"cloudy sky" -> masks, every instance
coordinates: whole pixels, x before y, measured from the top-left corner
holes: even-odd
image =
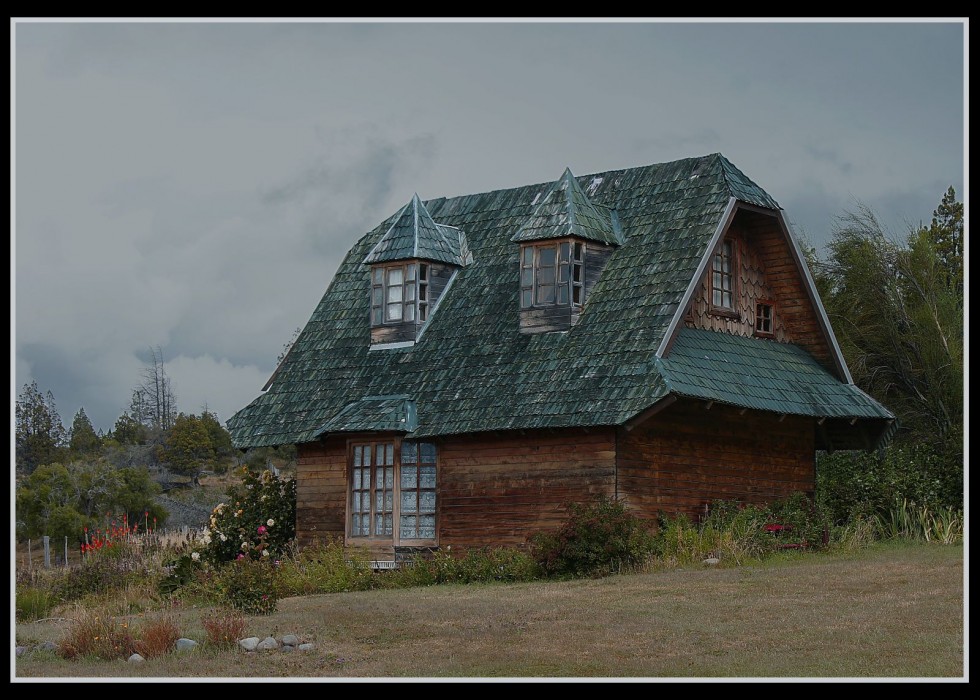
[[[152,346],[161,348],[182,411],[198,413],[205,404],[224,421],[260,393],[285,342],[308,320],[350,244],[419,193],[424,200],[555,180],[567,165],[577,175],[721,152],[783,205],[794,229],[820,248],[827,240],[836,216],[859,201],[871,206],[898,237],[931,214],[950,184],[964,198],[964,22],[942,22],[431,22],[45,22],[14,21],[12,308],[12,402],[30,380],[53,394],[66,427],[81,406],[99,429],[108,430],[126,406]]]

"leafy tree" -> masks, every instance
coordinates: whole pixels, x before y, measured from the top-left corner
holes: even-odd
[[[121,445],[138,445],[145,444],[148,438],[148,432],[146,426],[139,420],[133,417],[130,413],[123,412],[115,422],[112,438]]]
[[[103,515],[108,512],[121,519],[122,513],[127,513],[131,523],[142,522],[147,511],[161,523],[167,518],[167,512],[152,499],[160,490],[159,485],[152,481],[145,469],[137,468],[115,469],[105,462],[87,463],[76,462],[66,465],[57,463],[40,466],[24,480],[16,494],[16,507],[18,531],[22,537],[51,536],[67,536],[76,541],[84,527],[104,526]]]
[[[39,465],[55,462],[61,458],[65,439],[65,430],[56,408],[54,397],[50,391],[42,395],[35,380],[25,386],[15,405],[16,426],[15,431],[16,469],[30,475]]]
[[[961,244],[962,228],[962,207],[957,207],[950,190],[934,217],[933,226],[912,232],[904,245],[889,238],[872,209],[861,205],[841,216],[830,244],[828,263],[819,268],[819,288],[842,349],[856,383],[894,411],[908,439],[943,444],[961,435],[963,415],[963,317]]]
[[[205,406],[200,416],[200,421],[204,426],[208,433],[216,456],[223,457],[230,455],[234,450],[229,432],[225,428],[219,421],[216,414],[208,411]]]
[[[167,435],[165,445],[165,458],[171,469],[177,473],[197,477],[200,471],[214,465],[215,451],[206,424],[197,416],[180,413],[176,418],[172,428]]]
[[[91,456],[97,453],[101,446],[101,439],[95,431],[83,408],[80,408],[73,419],[70,434],[69,448],[73,455],[80,457]]]

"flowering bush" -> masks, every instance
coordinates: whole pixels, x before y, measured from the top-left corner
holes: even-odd
[[[295,535],[295,481],[276,477],[268,470],[259,473],[242,468],[242,484],[230,491],[230,500],[215,507],[210,517],[209,524],[199,540],[201,558],[213,564],[243,559],[259,560],[281,555]]]

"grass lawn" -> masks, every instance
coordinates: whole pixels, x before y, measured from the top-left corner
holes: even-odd
[[[59,678],[198,679],[202,678],[328,680],[359,678],[423,678],[490,679],[494,678],[693,679],[919,678],[964,680],[964,547],[891,543],[845,553],[785,554],[758,565],[733,568],[674,569],[592,580],[380,590],[282,599],[276,614],[248,618],[247,634],[259,637],[292,633],[315,645],[311,652],[210,651],[205,647],[179,655],[174,653],[135,665],[124,661],[64,660],[52,652],[32,651],[17,659],[12,680]],[[60,640],[64,621],[15,625],[18,645]],[[177,610],[183,636],[203,641],[202,610],[186,606]]]

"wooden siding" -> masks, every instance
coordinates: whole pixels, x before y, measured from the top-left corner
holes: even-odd
[[[617,474],[617,494],[640,516],[652,522],[661,510],[667,514],[686,513],[693,517],[701,517],[708,502],[719,499],[734,499],[751,503],[763,503],[800,491],[813,494],[815,480],[814,425],[812,419],[787,415],[781,422],[778,415],[756,411],[740,413],[740,409],[717,404],[708,409],[703,401],[680,400],[631,431],[621,430],[618,439]]]
[[[297,492],[296,523],[296,539],[300,546],[310,545],[317,537],[322,543],[337,537],[343,537],[345,533],[347,490],[347,441],[343,438],[334,438],[324,442],[297,444],[296,488]]]
[[[757,299],[774,302],[773,338],[781,342],[791,342],[802,347],[836,376],[837,372],[830,347],[821,328],[817,310],[808,296],[803,279],[775,217],[741,209],[736,215],[726,235],[733,235],[736,241],[736,259],[737,265],[736,312],[734,316],[712,313],[710,307],[711,264],[697,289],[683,321],[688,326],[747,336],[754,335]]]
[[[389,343],[413,341],[416,340],[418,324],[414,321],[393,324],[388,324],[371,327],[371,344]]]
[[[690,327],[712,330],[750,337],[755,335],[756,309],[756,300],[774,300],[773,338],[781,342],[794,342],[793,338],[787,332],[782,311],[785,299],[777,296],[767,279],[767,268],[754,242],[749,235],[732,227],[727,235],[732,236],[735,244],[735,288],[734,292],[735,315],[713,313],[711,307],[711,289],[712,267],[709,261],[708,269],[696,291],[684,323]]]
[[[615,480],[615,432],[609,428],[593,431],[533,432],[523,436],[517,433],[455,437],[439,445],[439,544],[466,547],[522,545],[533,532],[557,527],[565,517],[564,504],[570,501],[586,501],[599,494],[613,496]]]

